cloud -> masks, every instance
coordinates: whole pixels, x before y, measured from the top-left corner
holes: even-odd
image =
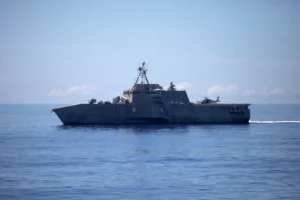
[[[285,91],[281,88],[276,88],[274,89],[269,91],[268,94],[271,95],[281,95],[285,94]]]
[[[186,82],[181,82],[175,86],[177,90],[185,90],[193,87],[193,84]]]
[[[78,86],[73,86],[68,89],[64,90],[60,89],[54,89],[48,92],[47,96],[60,96],[77,95],[86,95],[91,93],[95,88],[91,86],[87,85],[76,85]]]
[[[261,91],[252,89],[248,89],[243,92],[242,95],[247,96],[252,96],[256,95],[257,97],[257,95],[264,96],[281,96],[286,94],[286,92],[281,88],[277,88],[273,89],[265,91]]]
[[[237,91],[237,86],[233,85],[224,86],[218,85],[217,86],[213,86],[209,88],[208,87],[207,95],[214,95],[229,94],[233,93]]]
[[[195,86],[194,85],[190,83],[186,82],[181,82],[177,84],[172,83],[175,85],[176,90],[186,90],[191,88]],[[166,91],[168,89],[170,85],[167,85],[163,87]]]
[[[252,89],[247,89],[249,90],[245,90],[242,94],[242,95],[247,96],[251,96],[257,94],[257,91]]]

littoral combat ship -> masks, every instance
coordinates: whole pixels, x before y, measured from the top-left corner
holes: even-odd
[[[145,61],[138,69],[139,74],[132,88],[123,92],[123,96],[118,96],[113,98],[112,102],[106,101],[101,101],[97,102],[96,99],[91,99],[85,104],[80,104],[57,108],[52,110],[57,115],[64,125],[106,124],[155,124],[159,123],[168,124],[195,124],[218,123],[249,123],[250,115],[249,104],[231,104],[219,103],[219,97],[215,101],[206,97],[204,100],[194,103],[190,102],[186,90],[176,90],[176,88],[171,81],[169,88],[165,90],[158,84],[150,84],[146,76],[147,70],[145,66]]]

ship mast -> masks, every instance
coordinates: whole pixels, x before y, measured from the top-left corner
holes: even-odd
[[[135,84],[137,84],[140,77],[141,79],[141,84],[144,84],[144,81],[145,79],[148,86],[149,84],[146,74],[147,70],[145,66],[146,63],[144,62],[141,64],[143,65],[138,68],[139,74],[136,80]]]

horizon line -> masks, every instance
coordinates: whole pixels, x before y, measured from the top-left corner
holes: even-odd
[[[88,103],[0,103],[0,105],[69,105],[86,104],[90,104]],[[246,104],[255,105],[299,105],[300,103],[300,102],[298,103],[248,103]],[[243,103],[235,103],[226,102],[226,103],[223,104],[245,104]],[[189,102],[192,103],[194,102]]]

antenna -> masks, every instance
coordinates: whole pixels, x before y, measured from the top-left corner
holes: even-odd
[[[135,84],[137,84],[140,77],[141,79],[141,84],[144,84],[144,80],[146,80],[146,83],[149,84],[146,73],[147,73],[147,68],[145,66],[146,63],[144,61],[140,67],[138,67],[139,74],[136,80]]]

